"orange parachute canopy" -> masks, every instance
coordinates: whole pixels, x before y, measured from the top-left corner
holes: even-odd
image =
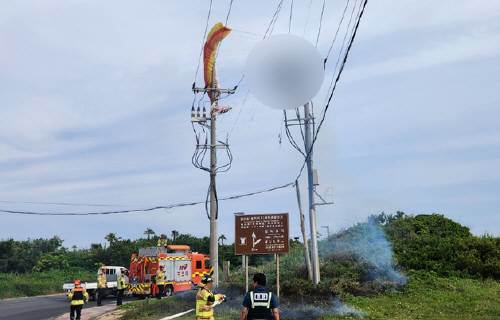
[[[215,65],[217,52],[220,42],[232,31],[221,23],[219,22],[213,26],[208,35],[206,41],[204,45],[204,72],[205,88],[217,88],[218,86],[216,76]],[[215,93],[209,91],[209,96],[212,102],[215,100]]]

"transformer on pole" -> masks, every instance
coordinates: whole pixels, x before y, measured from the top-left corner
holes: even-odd
[[[219,168],[217,166],[217,149],[229,149],[228,143],[218,142],[216,135],[216,126],[217,114],[227,112],[231,109],[227,107],[219,107],[218,102],[219,98],[222,93],[233,94],[236,89],[203,88],[193,87],[193,93],[210,93],[210,97],[214,97],[214,101],[209,110],[209,116],[206,115],[205,106],[201,112],[199,106],[195,112],[193,104],[191,112],[191,120],[193,124],[196,123],[210,130],[210,143],[201,144],[197,138],[196,150],[203,152],[210,150],[210,164],[208,168],[204,167],[202,162],[194,165],[210,173],[209,196],[210,242],[210,262],[213,269],[213,273],[214,285],[217,286],[219,278],[218,257],[218,232],[217,228],[218,208],[216,185],[216,176]]]
[[[219,106],[219,100],[222,94],[230,95],[234,93],[237,88],[229,89],[220,89],[216,74],[216,62],[221,41],[232,31],[218,21],[211,29],[207,35],[203,48],[204,82],[205,87],[196,87],[196,83],[193,83],[192,89],[195,95],[191,110],[191,120],[196,137],[196,148],[192,160],[194,166],[210,173],[210,183],[206,201],[210,203],[207,213],[210,223],[210,260],[213,271],[214,286],[218,286],[219,275],[218,254],[218,233],[217,229],[218,205],[216,183],[216,176],[218,172],[224,172],[229,170],[232,161],[232,157],[227,139],[225,143],[217,140],[216,131],[216,125],[217,115],[228,112],[231,108]],[[209,116],[206,115],[207,110],[204,104],[201,109],[199,104],[195,111],[195,106],[196,96],[199,92],[203,94],[198,103],[202,102],[206,94],[210,100]],[[217,166],[217,149],[225,149],[229,158],[229,162],[221,166]],[[210,150],[210,164],[205,167],[204,162],[205,155]],[[202,133],[198,133],[195,128],[195,124],[201,125]],[[209,128],[209,142],[204,128]],[[200,140],[201,134],[205,135],[205,141]]]

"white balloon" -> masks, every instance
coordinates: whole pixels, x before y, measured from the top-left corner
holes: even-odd
[[[246,73],[251,92],[261,102],[271,107],[281,109],[289,109],[299,107],[312,99],[320,89],[324,78],[324,66],[323,59],[318,51],[309,41],[295,35],[283,34],[273,36],[258,43],[251,52],[247,60]]]

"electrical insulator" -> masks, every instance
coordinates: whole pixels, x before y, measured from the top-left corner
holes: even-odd
[[[191,111],[191,118],[194,119],[195,115],[195,109],[193,104]]]
[[[206,115],[206,109],[204,105],[203,107],[203,119],[207,120],[205,119],[207,118]]]
[[[197,108],[196,117],[199,118],[200,118],[200,107],[198,106]]]

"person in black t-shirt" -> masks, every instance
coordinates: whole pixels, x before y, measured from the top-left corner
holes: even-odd
[[[243,302],[243,307],[240,316],[240,320],[280,320],[279,305],[278,300],[276,296],[266,288],[266,284],[267,280],[265,274],[261,273],[256,273],[253,278],[253,289],[245,295]]]

